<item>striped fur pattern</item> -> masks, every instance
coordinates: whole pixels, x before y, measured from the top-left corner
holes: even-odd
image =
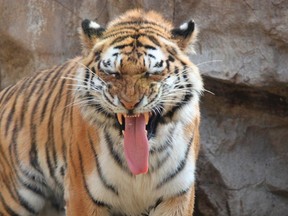
[[[37,73],[0,92],[0,216],[15,215],[37,215],[48,202],[59,211],[66,211],[66,215],[125,216],[187,216],[193,214],[194,196],[195,168],[199,145],[199,124],[200,120],[199,101],[203,86],[197,67],[191,62],[185,53],[189,46],[195,41],[196,33],[193,20],[176,29],[158,13],[139,10],[132,10],[112,21],[105,28],[92,21],[84,20],[80,34],[83,45],[83,55],[54,68]],[[143,115],[147,121],[146,128],[149,146],[149,168],[146,174],[135,175],[131,173],[125,158],[123,140],[126,118]]]

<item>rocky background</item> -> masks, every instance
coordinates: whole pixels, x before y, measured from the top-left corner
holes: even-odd
[[[11,0],[0,0],[0,90],[36,70],[49,68],[81,53],[77,30],[83,18],[90,18],[103,25],[108,21],[128,9],[137,7],[158,10],[177,25],[193,17],[200,30],[199,39],[196,45],[197,55],[191,55],[191,59],[198,65],[204,78],[206,91],[202,99],[202,123],[201,128],[202,144],[198,167],[197,199],[195,216],[288,216],[288,2],[284,0],[249,0],[237,1],[215,0],[174,0],[168,1],[140,0]]]

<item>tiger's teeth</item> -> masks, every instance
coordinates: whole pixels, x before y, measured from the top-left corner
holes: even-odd
[[[147,112],[145,113],[143,113],[145,120],[146,126],[148,124],[149,120],[149,113]]]
[[[122,118],[122,114],[121,113],[117,113],[117,117],[118,121],[120,124],[121,126],[123,123]]]

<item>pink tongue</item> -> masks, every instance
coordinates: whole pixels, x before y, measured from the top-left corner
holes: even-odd
[[[131,172],[135,175],[143,173],[147,173],[148,169],[148,160],[149,152],[148,141],[145,129],[146,125],[145,124],[145,120],[144,115],[141,114],[139,117],[126,117],[125,120],[124,143],[124,151],[128,166]]]

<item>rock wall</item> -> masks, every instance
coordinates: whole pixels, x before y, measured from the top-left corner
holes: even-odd
[[[20,1],[0,0],[0,90],[39,69],[47,68],[80,54],[81,50],[77,32],[78,27],[84,18],[93,19],[103,25],[109,20],[128,9],[138,7],[160,11],[169,19],[178,25],[190,18],[194,19],[200,30],[199,39],[196,45],[197,55],[192,55],[191,59],[198,65],[204,78],[206,91],[202,99],[202,122],[201,126],[202,144],[197,173],[197,202],[195,215],[200,216],[230,215],[235,216],[280,216],[287,215],[288,209],[288,64],[288,2],[284,0],[261,1],[257,0],[234,1],[182,0],[165,1],[141,0],[82,0],[26,0]]]

